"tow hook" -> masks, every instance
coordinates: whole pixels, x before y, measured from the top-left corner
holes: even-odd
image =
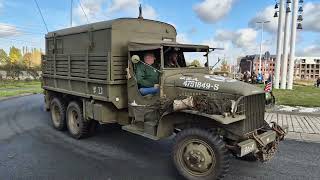
[[[279,141],[282,141],[283,140],[285,135],[286,135],[288,131],[288,127],[283,127],[279,126],[276,122],[271,122],[272,126],[271,127],[277,134],[277,139],[278,137]]]

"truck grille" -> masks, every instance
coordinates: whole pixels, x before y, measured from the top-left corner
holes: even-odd
[[[244,122],[244,128],[243,126],[245,132],[249,132],[261,127],[264,125],[265,104],[265,94],[258,94],[256,95],[247,96],[242,100],[243,101],[239,104],[245,107],[243,108],[241,108],[246,116],[246,118]]]

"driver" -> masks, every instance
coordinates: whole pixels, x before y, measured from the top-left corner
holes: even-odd
[[[172,68],[178,68],[180,67],[178,63],[178,53],[176,52],[171,52],[171,55],[170,53],[169,58],[166,62],[165,67]]]
[[[144,63],[140,63],[137,65],[136,72],[137,81],[140,93],[142,94],[140,95],[157,94],[159,91],[159,73],[156,69],[154,63],[155,59],[156,59],[154,54],[152,53],[146,53],[144,56]]]

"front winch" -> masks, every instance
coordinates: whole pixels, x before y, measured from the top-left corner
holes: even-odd
[[[240,148],[240,154],[239,152],[240,157],[244,156],[250,153],[253,153],[256,158],[263,162],[270,160],[275,154],[277,150],[280,141],[282,141],[287,132],[287,127],[282,127],[277,124],[278,123],[272,122],[272,124],[271,129],[267,130],[261,134],[258,134],[258,130],[253,132],[248,136],[249,138],[248,140],[238,143],[238,145]]]

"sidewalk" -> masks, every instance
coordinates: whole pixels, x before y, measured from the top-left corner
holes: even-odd
[[[296,106],[278,105],[274,105],[276,106],[272,109],[273,113],[288,114],[302,115],[311,116],[311,115],[320,116],[320,107],[308,107]]]
[[[277,123],[281,126],[286,125],[289,127],[289,132],[287,136],[285,137],[288,139],[294,139],[304,141],[319,142],[320,144],[320,116],[308,115],[287,114],[273,113],[266,113],[265,118],[265,120],[269,123],[273,121]]]

